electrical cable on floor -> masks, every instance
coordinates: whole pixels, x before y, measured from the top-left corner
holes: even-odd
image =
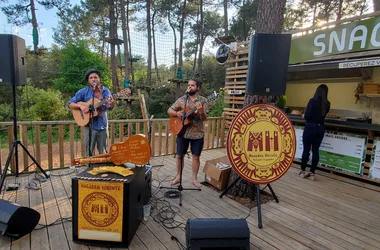
[[[59,223],[70,222],[72,221],[72,218],[70,217],[66,217],[68,218],[59,218],[55,221],[53,223],[47,224],[39,224],[36,226],[40,226],[38,227],[37,227],[33,230],[40,230],[51,226],[61,224]]]

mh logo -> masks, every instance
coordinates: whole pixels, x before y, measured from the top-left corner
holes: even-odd
[[[266,151],[268,152],[273,151],[279,151],[278,131],[261,131],[257,132],[255,131],[251,132],[250,130],[249,134],[249,138],[247,147],[248,151],[261,151],[259,152]],[[263,139],[263,134],[265,135]]]

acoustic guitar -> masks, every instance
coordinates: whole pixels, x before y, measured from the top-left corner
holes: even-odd
[[[146,136],[142,134],[137,134],[128,138],[126,141],[112,144],[110,148],[110,153],[89,157],[77,158],[73,160],[73,164],[76,165],[86,164],[103,163],[111,162],[116,165],[121,165],[128,162],[138,165],[143,165],[149,162],[151,155],[151,150],[149,142]]]
[[[184,134],[188,126],[190,126],[192,122],[191,115],[197,110],[196,107],[190,109],[190,107],[186,107],[186,113],[184,123],[182,126],[182,119],[177,117],[178,116],[171,116],[170,119],[169,124],[170,122],[170,129],[172,133],[176,135],[180,135]],[[207,100],[208,102],[216,99],[217,95],[216,91],[214,91],[211,95],[207,97]],[[203,100],[202,105],[206,102],[204,101]]]
[[[85,126],[89,124],[90,120],[90,112],[86,113],[87,114],[83,113],[81,109],[72,109],[72,113],[75,121],[80,127]],[[92,117],[96,117],[101,115],[101,107],[109,101],[106,98],[101,101],[99,99],[95,98],[94,99],[94,103],[92,99],[86,102],[77,102],[80,104],[84,105],[89,108],[93,103],[94,105],[94,111],[92,115]],[[117,93],[111,96],[115,99],[119,97],[129,96],[130,90],[127,88],[122,90]]]

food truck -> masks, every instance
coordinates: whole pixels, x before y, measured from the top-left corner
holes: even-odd
[[[292,37],[286,86],[286,111],[294,125],[297,137],[297,146],[295,162],[299,162],[302,154],[302,133],[305,122],[302,116],[309,100],[313,96],[318,85],[325,84],[329,87],[328,99],[331,103],[331,109],[325,121],[326,132],[320,150],[320,169],[331,173],[372,183],[380,183],[380,16],[368,15],[352,19],[348,22],[343,20],[323,27],[314,27],[300,31],[294,31]],[[226,65],[225,100],[230,106],[224,110],[227,126],[244,105],[245,84],[246,76],[248,71],[249,41],[232,44],[234,55],[228,60]]]

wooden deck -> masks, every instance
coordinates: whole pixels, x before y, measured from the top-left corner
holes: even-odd
[[[262,229],[257,228],[257,211],[255,207],[247,219],[251,234],[251,249],[380,249],[380,197],[379,192],[324,176],[317,175],[316,181],[305,180],[298,177],[298,168],[292,167],[284,177],[272,184],[273,187],[280,200],[279,204],[272,201],[262,205],[263,225]],[[0,197],[35,209],[41,213],[41,224],[52,223],[58,219],[71,217],[71,175],[54,176],[46,182],[41,184],[41,190],[30,190],[24,187],[28,182],[33,181],[34,173],[27,176],[21,176],[16,181],[14,177],[7,177],[7,183],[20,182],[22,187],[17,191],[1,193]],[[172,207],[177,207],[181,210],[175,219],[180,222],[185,223],[188,218],[235,218],[239,217],[244,218],[248,215],[249,209],[226,197],[220,199],[217,192],[202,185],[202,191],[183,191],[182,208],[178,204],[178,199],[168,200]],[[108,249],[78,244],[72,242],[71,222],[67,221],[39,230],[35,230],[30,234],[16,241],[12,241],[6,237],[0,237],[0,250],[19,249]],[[178,228],[168,229],[151,219],[141,224],[129,248],[141,250],[148,249],[165,249],[176,250],[181,249],[175,241],[171,240],[171,236],[175,236],[184,247],[185,239],[184,223]],[[159,180],[164,180],[161,185],[166,186],[175,174],[175,160],[172,155],[152,158],[152,165],[164,164],[164,167],[155,167],[153,172],[154,186],[159,185]],[[203,179],[202,169],[206,160],[215,158],[225,155],[225,149],[203,151],[199,180]],[[186,157],[184,172],[184,187],[192,187],[190,182],[191,170],[191,160]],[[53,172],[57,174],[71,172],[67,169]],[[163,196],[160,192],[155,196]]]

